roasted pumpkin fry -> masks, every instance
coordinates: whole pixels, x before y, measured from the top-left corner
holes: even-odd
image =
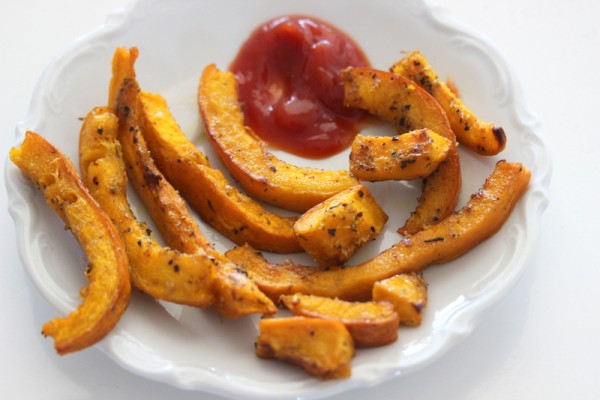
[[[455,138],[445,114],[435,99],[425,91],[406,78],[389,73],[368,68],[347,68],[341,71],[341,79],[344,85],[345,105],[362,108],[383,119],[390,122],[399,133],[417,129],[428,128],[452,142],[447,159],[441,163],[436,171],[423,181],[422,193],[417,208],[399,231],[403,234],[413,234],[430,225],[438,223],[454,211],[461,187],[461,176],[459,158],[455,145]]]
[[[181,130],[168,129],[174,122],[173,116],[169,111],[165,100],[160,95],[147,93],[142,91],[140,95],[143,132],[156,163],[167,179],[179,190],[182,195],[199,214],[201,218],[229,239],[238,244],[248,243],[259,249],[276,253],[294,253],[302,250],[293,233],[294,217],[284,217],[266,210],[258,203],[250,198],[230,184],[221,171],[214,169],[198,160],[202,158],[199,151],[185,136]]]
[[[172,248],[183,253],[195,253],[200,247],[206,250],[211,246],[189,213],[186,205],[178,193],[164,177],[155,164],[139,127],[135,104],[139,90],[134,80],[126,79],[121,89],[116,108],[121,127],[118,135],[129,180],[145,205],[151,217],[166,243]],[[128,110],[125,114],[124,110]]]
[[[109,106],[116,111],[121,126],[117,138],[121,144],[122,151],[128,177],[134,188],[142,200],[161,235],[169,247],[184,253],[195,253],[199,248],[210,249],[211,245],[189,213],[186,205],[177,192],[163,176],[157,167],[147,147],[139,126],[138,97],[140,91],[135,76],[134,64],[139,52],[134,48],[130,49],[118,48],[113,55],[112,70],[112,75],[109,88]]]
[[[350,170],[360,181],[411,180],[427,177],[435,171],[440,163],[446,159],[452,145],[451,141],[427,129],[420,129],[396,136],[366,136],[360,135],[356,136],[352,144],[350,156]]]
[[[270,204],[294,211],[303,212],[323,201],[334,194],[358,184],[357,180],[346,171],[331,171],[312,168],[302,168],[280,160],[266,149],[266,145],[244,123],[244,116],[238,101],[237,84],[234,73],[218,70],[215,65],[209,65],[203,72],[198,92],[199,106],[207,134],[211,140],[217,153],[230,171],[251,196]]]
[[[311,295],[295,294],[281,297],[279,301],[295,315],[314,318],[332,319],[343,323],[348,330],[356,347],[373,347],[386,345],[397,340],[399,321],[399,317],[391,303],[375,301],[361,302],[349,302],[337,299]]]
[[[504,149],[506,144],[506,135],[502,128],[486,122],[479,120],[457,95],[454,89],[438,79],[438,75],[419,51],[413,51],[392,66],[391,71],[395,74],[401,75],[413,81],[433,96],[439,103],[445,112],[458,141],[470,149],[482,155],[496,155]]]
[[[35,184],[43,193],[48,203],[66,224],[79,242],[88,258],[88,266],[86,273],[89,283],[83,293],[84,299],[77,309],[64,318],[56,318],[45,324],[42,331],[44,335],[53,337],[56,350],[60,355],[80,350],[91,346],[99,341],[114,328],[128,306],[130,297],[130,284],[127,258],[123,242],[117,230],[108,217],[88,192],[70,160],[57,149],[36,133],[27,132],[24,140],[19,148],[13,148],[10,153],[10,158]]]
[[[372,259],[356,266],[316,267],[293,265],[273,265],[268,262],[256,251],[247,246],[236,247],[225,254],[228,258],[244,268],[250,277],[264,293],[276,301],[281,295],[300,293],[339,298],[350,301],[370,300],[373,283],[400,273],[421,271],[432,264],[445,262],[458,257],[497,232],[509,216],[517,201],[527,188],[531,174],[522,164],[499,161],[483,186],[469,201],[463,208],[438,224],[428,227],[409,238],[404,239]]]
[[[375,283],[373,287],[372,298],[376,301],[389,302],[393,307],[399,316],[401,324],[412,326],[420,325],[422,320],[422,310],[426,307],[428,298],[427,289],[428,285],[420,273],[403,273]]]
[[[294,225],[294,231],[301,246],[321,265],[335,265],[345,263],[363,245],[376,238],[383,229],[388,217],[365,186],[357,185],[332,196],[303,214]]]
[[[274,358],[284,360],[301,366],[310,374],[317,377],[330,379],[347,377],[351,375],[350,362],[354,355],[355,351],[351,336],[342,322],[324,319],[296,317],[288,318],[272,318],[262,319],[259,323],[259,334],[255,346],[256,355],[261,358]]]
[[[199,249],[193,254],[183,254],[172,249],[162,247],[157,243],[147,225],[139,222],[131,210],[126,195],[127,180],[120,145],[116,139],[119,123],[118,119],[109,108],[96,108],[87,115],[84,121],[80,136],[80,164],[83,178],[93,195],[113,221],[122,235],[130,262],[131,279],[136,287],[155,298],[183,304],[201,307],[215,306],[221,314],[228,317],[239,316],[240,309],[248,313],[261,313],[270,314],[276,311],[274,304],[267,298],[252,284],[240,284],[248,280],[235,266],[224,263],[213,255],[203,249]],[[234,293],[225,288],[235,288]],[[220,301],[225,297],[228,301]],[[102,135],[97,134],[101,129]]]

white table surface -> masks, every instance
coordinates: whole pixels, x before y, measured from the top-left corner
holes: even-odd
[[[506,297],[489,311],[471,335],[433,364],[410,375],[374,388],[358,390],[339,396],[335,399],[492,399],[600,399],[600,376],[597,365],[600,358],[600,262],[597,257],[600,191],[600,173],[596,164],[600,142],[598,127],[600,79],[600,2],[593,0],[554,1],[524,0],[484,1],[447,0],[438,2],[454,15],[492,40],[510,60],[519,77],[530,106],[541,118],[553,158],[553,175],[550,193],[550,205],[544,215],[541,235],[526,272]],[[0,328],[0,399],[7,399],[217,399],[211,395],[183,391],[133,375],[115,364],[99,351],[92,349],[64,357],[55,355],[51,341],[40,334],[41,325],[55,316],[55,311],[46,304],[24,272],[17,254],[12,221],[8,214],[6,190],[3,175],[0,190],[1,237],[0,308],[3,322]],[[13,141],[16,122],[25,116],[35,84],[44,67],[72,40],[103,22],[109,13],[125,4],[119,0],[87,1],[65,0],[3,1],[0,14],[0,141],[2,166]]]

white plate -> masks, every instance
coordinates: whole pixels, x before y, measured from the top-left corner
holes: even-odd
[[[141,50],[136,70],[143,89],[165,95],[184,131],[217,162],[202,135],[195,97],[196,85],[203,66],[213,62],[226,69],[250,31],[270,17],[299,13],[323,18],[350,34],[362,47],[376,68],[387,69],[406,50],[421,49],[443,78],[450,77],[457,83],[464,99],[480,117],[505,127],[508,138],[507,149],[498,157],[479,157],[461,149],[464,183],[461,205],[482,183],[499,158],[522,162],[534,172],[530,188],[500,232],[460,259],[428,269],[425,275],[430,284],[430,301],[421,327],[400,329],[399,341],[386,347],[359,351],[352,363],[353,376],[345,380],[322,381],[308,377],[301,369],[278,362],[258,360],[252,347],[257,333],[256,318],[221,321],[214,312],[158,303],[138,293],[117,328],[97,346],[123,367],[140,375],[183,388],[211,392],[230,397],[259,398],[320,398],[357,387],[371,386],[406,374],[430,363],[470,333],[485,310],[507,292],[526,268],[528,255],[537,236],[541,214],[546,207],[551,166],[538,119],[527,109],[517,81],[502,54],[483,38],[440,11],[417,0],[375,0],[370,2],[341,0],[282,1],[278,0],[164,1],[147,0],[111,16],[106,24],[74,43],[49,66],[39,81],[27,119],[19,123],[15,143],[20,143],[27,128],[43,134],[75,161],[80,120],[93,106],[105,104],[113,50],[119,46],[136,46]],[[84,254],[38,193],[10,162],[6,169],[10,211],[16,224],[18,247],[25,269],[48,302],[64,315],[79,304],[79,289],[83,284]],[[388,231],[358,255],[356,261],[366,258],[398,240],[395,230],[414,207],[419,185],[371,185],[390,218]],[[309,163],[325,167],[346,168],[347,153],[328,160]],[[232,245],[202,225],[222,249]],[[299,164],[307,161],[279,154]],[[147,215],[137,206],[141,219]],[[376,128],[390,133],[387,126]]]

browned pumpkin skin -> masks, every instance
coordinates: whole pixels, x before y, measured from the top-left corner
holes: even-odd
[[[439,135],[428,129],[421,129],[395,136],[369,136],[357,135],[351,146],[350,159],[350,170],[360,181],[411,180],[425,178],[434,173],[439,164],[446,159],[453,145],[451,141]]]
[[[278,300],[295,315],[314,318],[332,319],[343,323],[352,337],[355,346],[363,348],[387,345],[397,340],[398,335],[399,317],[391,303],[371,301],[363,302],[348,302],[338,299],[311,295],[296,294],[283,296]]]
[[[448,156],[428,178],[423,181],[422,191],[417,208],[399,231],[406,235],[415,233],[429,225],[436,224],[451,214],[455,209],[461,186],[461,177],[459,157],[455,146],[456,140],[444,111],[432,96],[408,79],[391,73],[367,68],[346,68],[340,74],[344,87],[346,106],[361,108],[391,123],[400,134],[411,130],[427,128],[452,142]]]
[[[232,264],[223,262],[211,252],[201,248],[192,254],[183,254],[170,248],[164,248],[157,243],[147,225],[138,221],[132,211],[126,197],[127,178],[120,145],[116,138],[119,127],[118,117],[108,108],[96,108],[89,113],[84,120],[80,135],[80,163],[83,177],[92,194],[116,225],[123,238],[130,262],[131,281],[137,288],[155,298],[198,307],[214,307],[226,317],[235,317],[251,313],[259,313],[270,314],[276,311],[274,304],[263,294]],[[96,133],[101,129],[102,135]]]
[[[491,123],[485,122],[477,118],[458,96],[455,87],[446,84],[438,79],[438,75],[425,58],[419,51],[413,51],[392,66],[391,71],[395,74],[401,75],[413,81],[433,96],[439,103],[445,112],[458,141],[473,151],[481,155],[495,155],[501,152],[506,146],[506,136],[503,129]]]
[[[218,70],[213,64],[204,69],[198,91],[199,107],[206,131],[217,153],[230,171],[251,196],[270,204],[293,211],[303,212],[339,192],[360,183],[347,171],[334,171],[311,168],[302,168],[280,160],[266,149],[266,145],[244,124],[244,116],[238,101],[236,77],[231,72]]]
[[[370,300],[373,286],[376,282],[400,273],[418,272],[433,264],[447,261],[457,258],[497,232],[509,216],[516,203],[527,188],[530,178],[530,173],[521,163],[509,163],[500,161],[483,186],[462,209],[435,225],[428,227],[412,236],[401,241],[372,259],[356,266],[313,267],[297,265],[273,265],[266,261],[259,253],[247,246],[237,247],[227,252],[226,257],[243,266],[252,280],[256,282],[261,290],[275,300],[282,295],[298,293],[311,294],[327,297],[335,297],[350,301]]]
[[[88,266],[86,273],[89,283],[86,288],[82,302],[75,311],[62,318],[56,318],[45,324],[42,330],[43,335],[53,337],[56,351],[61,355],[81,350],[93,345],[103,338],[114,328],[127,308],[131,291],[128,268],[129,266],[123,242],[117,230],[108,217],[88,192],[70,160],[56,148],[36,133],[28,132],[20,148],[13,148],[10,153],[10,158],[34,183],[43,193],[48,203],[61,218],[77,239],[88,258]]]
[[[262,319],[259,323],[259,335],[255,344],[256,355],[261,358],[274,358],[290,362],[302,367],[310,374],[316,377],[327,379],[337,379],[349,377],[351,373],[350,362],[356,352],[351,336],[342,322],[331,320],[314,318],[290,317],[287,318],[272,318]]]

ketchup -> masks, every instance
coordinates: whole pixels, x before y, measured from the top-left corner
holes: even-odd
[[[336,28],[320,20],[303,16],[285,16],[267,22],[255,30],[243,45],[230,68],[238,80],[240,101],[244,111],[246,124],[261,138],[271,145],[294,154],[310,158],[322,158],[338,153],[350,145],[366,116],[365,111],[343,107],[343,89],[338,77],[339,71],[348,66],[368,66],[369,62],[359,47],[345,34]]]

